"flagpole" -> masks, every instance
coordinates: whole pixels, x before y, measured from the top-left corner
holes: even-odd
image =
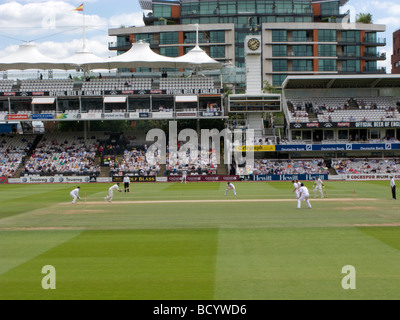
[[[86,34],[85,28],[86,30],[85,25],[85,16],[84,9],[82,9],[83,19],[83,52],[85,52],[86,48],[86,41],[85,37],[86,39],[85,32]]]

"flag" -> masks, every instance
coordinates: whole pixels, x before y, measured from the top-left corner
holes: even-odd
[[[83,3],[75,9],[72,11],[83,11],[83,6],[84,4]]]

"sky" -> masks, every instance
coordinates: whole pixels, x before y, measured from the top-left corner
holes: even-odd
[[[81,50],[83,46],[83,25],[85,20],[86,29],[85,34],[87,48],[93,53],[103,58],[115,55],[117,53],[108,50],[108,42],[115,42],[117,38],[108,36],[108,29],[124,26],[143,26],[143,13],[137,0],[54,0],[0,0],[0,58],[7,56],[15,52],[20,44],[29,41],[33,41],[42,53],[53,58],[63,58],[71,56],[76,52]],[[357,13],[372,13],[373,23],[386,25],[386,32],[377,34],[379,38],[386,38],[386,47],[377,48],[379,52],[386,52],[387,58],[385,62],[379,62],[379,66],[386,67],[388,74],[391,70],[392,38],[392,33],[400,28],[400,0],[351,0],[342,8],[343,12],[350,10],[351,21],[354,22]],[[73,10],[84,2],[84,14]]]

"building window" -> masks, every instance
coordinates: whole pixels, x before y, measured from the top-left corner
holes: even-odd
[[[360,42],[360,31],[357,31],[352,30],[348,31],[342,31],[342,37],[341,41],[343,42],[347,42],[358,43]]]
[[[319,67],[319,71],[335,71],[337,70],[336,61],[337,60],[331,59],[321,59],[318,61]]]
[[[328,57],[336,56],[337,54],[337,52],[336,45],[319,45],[318,48],[318,55],[319,57],[323,57],[330,56]]]
[[[345,72],[360,72],[360,61],[358,60],[345,60],[343,61],[342,62],[342,71]]]
[[[171,6],[162,4],[154,4],[153,9],[153,16],[156,18],[162,18],[160,17],[166,18],[170,18],[171,16]]]
[[[287,31],[285,30],[273,30],[272,33],[272,42],[287,42]]]
[[[219,2],[219,6],[220,14],[236,14],[237,12],[236,7],[236,3],[234,3],[227,1],[221,1],[223,2]]]
[[[287,71],[288,70],[287,65],[287,60],[274,60],[272,61],[273,67],[273,72]]]
[[[151,34],[144,33],[140,34],[135,34],[135,42],[137,42],[141,40],[148,43],[153,44],[154,42],[154,34]]]
[[[343,52],[345,57],[360,57],[360,46],[343,46]]]
[[[273,75],[273,84],[271,85],[275,86],[279,86],[280,87],[284,81],[286,79],[287,75],[281,74],[277,75]]]
[[[318,30],[318,41],[321,42],[336,42],[336,30]]]
[[[303,30],[299,31],[293,31],[292,34],[292,41],[295,42],[303,42],[307,41],[307,31]]]
[[[288,14],[293,13],[293,5],[292,1],[275,1],[275,5],[276,9],[275,8],[275,13],[280,14]]]
[[[262,14],[273,14],[274,12],[274,1],[257,1],[256,4],[257,9],[257,13]]]
[[[179,41],[179,37],[178,32],[163,32],[161,33],[160,34],[160,44],[178,44]]]
[[[189,15],[193,15],[198,14],[199,10],[199,3],[183,3],[185,4],[181,4],[181,16]]]
[[[225,46],[210,46],[210,57],[213,58],[224,58],[225,56]]]
[[[313,71],[313,61],[311,60],[293,60],[292,63],[292,71]]]
[[[210,43],[225,43],[225,31],[210,31],[209,35],[209,39]]]
[[[208,15],[219,14],[216,12],[220,10],[219,9],[217,10],[218,5],[216,1],[214,2],[207,2],[199,1],[200,5],[200,15]]]
[[[296,45],[292,47],[294,57],[295,56],[313,56],[313,47],[310,45]]]
[[[173,57],[178,57],[179,55],[179,47],[161,47],[160,50],[160,54],[164,56]]]
[[[321,5],[321,16],[332,16],[339,15],[339,1],[330,1],[328,2],[322,2]]]
[[[272,48],[272,53],[273,57],[278,57],[287,56],[287,46],[285,45],[273,45]]]
[[[238,13],[255,13],[255,2],[253,1],[238,1],[237,6],[238,4]]]

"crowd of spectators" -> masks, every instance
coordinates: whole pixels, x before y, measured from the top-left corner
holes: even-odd
[[[100,167],[96,160],[100,143],[99,139],[94,136],[86,139],[82,135],[62,133],[55,133],[44,136],[33,152],[30,158],[25,164],[22,174],[38,174],[42,175],[51,174],[78,175],[100,175]]]
[[[377,159],[359,158],[351,158],[349,159],[337,159],[332,161],[332,166],[335,170],[337,174],[394,174],[399,172],[400,168],[400,159],[398,158]]]
[[[122,160],[118,161],[118,157],[116,157],[109,159],[110,175],[119,175],[132,174],[142,176],[157,176],[160,170],[160,166],[158,162],[149,161],[146,157],[146,152],[143,150],[139,150],[134,148],[131,150],[125,150],[123,156]]]
[[[247,163],[243,168],[239,166],[238,171],[238,175],[278,175],[301,174],[328,174],[329,170],[324,160],[317,158],[319,159],[297,160],[271,160],[267,159],[259,160],[254,160],[253,164],[252,162]]]

